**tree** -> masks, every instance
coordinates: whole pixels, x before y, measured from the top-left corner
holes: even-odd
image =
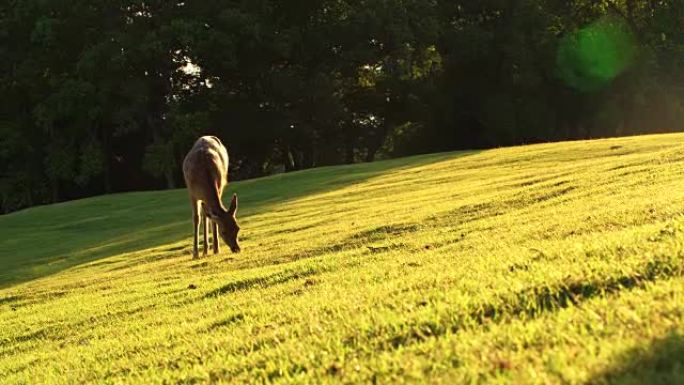
[[[181,186],[180,165],[187,149],[200,134],[215,134],[225,140],[231,156],[231,176],[233,180],[324,165],[364,161],[414,153],[681,129],[684,116],[682,105],[684,34],[680,27],[684,6],[681,1],[609,0],[484,0],[480,1],[448,0],[341,0],[174,2],[129,0],[122,2],[21,0],[0,4],[0,116],[0,209],[6,213],[23,207],[109,192]]]

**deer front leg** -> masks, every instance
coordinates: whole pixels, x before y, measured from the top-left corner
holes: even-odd
[[[213,239],[213,248],[214,254],[218,254],[220,250],[220,248],[218,236],[218,225],[217,223],[212,221]]]

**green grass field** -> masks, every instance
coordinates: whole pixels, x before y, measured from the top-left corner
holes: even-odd
[[[331,383],[684,384],[684,134],[536,145],[465,153],[446,153],[349,166],[324,168],[231,184],[226,199],[236,190],[240,197],[241,255],[227,252],[192,261],[190,207],[184,190],[114,195],[36,208],[0,217],[0,384],[130,383],[135,384],[253,383]]]

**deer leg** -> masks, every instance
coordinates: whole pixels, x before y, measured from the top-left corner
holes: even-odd
[[[193,244],[193,259],[199,258],[198,245],[200,219],[198,211],[198,207],[196,202],[193,202],[192,209],[193,231],[193,237],[194,235]]]
[[[205,212],[204,214],[203,212],[203,255],[207,257],[208,251],[208,223],[209,219]]]
[[[218,225],[216,222],[212,222],[213,238],[213,248],[214,254],[218,254],[220,250],[220,248],[218,236]]]

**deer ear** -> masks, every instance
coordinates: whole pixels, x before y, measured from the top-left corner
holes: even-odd
[[[235,215],[238,207],[238,199],[236,194],[233,194],[233,197],[232,197],[230,206],[228,210],[229,214],[234,215]]]

